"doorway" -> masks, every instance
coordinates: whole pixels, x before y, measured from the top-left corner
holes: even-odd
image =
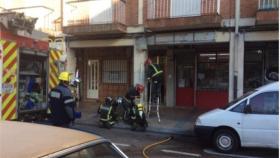
[[[87,98],[92,99],[98,99],[99,95],[99,78],[100,74],[99,69],[99,60],[88,60],[87,73],[87,78],[88,76],[87,83]]]
[[[195,53],[192,51],[190,52],[186,50],[178,50],[180,51],[175,51],[176,69],[176,105],[185,107],[188,106],[193,106],[194,104],[194,87],[195,65]]]

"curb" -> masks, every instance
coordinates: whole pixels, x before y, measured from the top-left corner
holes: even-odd
[[[185,136],[195,136],[194,132],[192,131],[194,130],[183,130],[172,128],[161,128],[151,127],[147,127],[146,130],[146,132],[160,133],[165,134],[173,134]],[[116,124],[111,128],[126,129],[130,129],[130,126],[125,124]],[[98,127],[99,125],[95,123],[87,123],[81,122],[77,122],[74,124],[80,125],[93,126]]]

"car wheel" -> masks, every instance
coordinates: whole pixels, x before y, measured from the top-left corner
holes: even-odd
[[[234,133],[230,130],[226,129],[222,129],[217,131],[214,133],[213,141],[213,144],[217,151],[225,153],[230,153],[234,151],[238,148],[238,143],[239,145],[238,139],[235,133]]]

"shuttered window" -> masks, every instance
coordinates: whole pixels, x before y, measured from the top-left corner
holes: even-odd
[[[197,0],[171,0],[171,17],[184,17],[195,16],[200,15],[201,3],[201,1]]]
[[[127,60],[104,60],[103,63],[102,71],[103,77],[103,83],[127,83],[128,73]]]

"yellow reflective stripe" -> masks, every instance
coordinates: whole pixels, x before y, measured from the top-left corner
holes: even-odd
[[[111,118],[110,115],[112,108],[112,107],[111,105],[107,115],[107,119],[109,120]]]
[[[162,70],[158,70],[152,63],[151,65],[155,71],[156,73],[151,76],[154,77],[163,72]]]

